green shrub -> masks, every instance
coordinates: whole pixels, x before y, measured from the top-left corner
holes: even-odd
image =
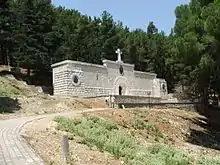
[[[192,159],[188,156],[181,152],[169,146],[165,145],[154,145],[147,147],[137,143],[136,139],[132,136],[125,133],[117,128],[117,126],[113,122],[96,117],[92,116],[93,117],[88,117],[80,119],[71,119],[63,117],[56,117],[55,121],[59,123],[59,129],[72,133],[75,135],[79,136],[84,139],[84,143],[90,146],[94,145],[102,151],[106,151],[110,153],[116,157],[124,160],[129,165],[188,165],[193,163]],[[141,122],[137,121],[138,125],[137,127],[142,129],[143,127],[152,130],[150,131],[155,131],[155,128],[150,128]],[[210,162],[214,165],[217,165],[220,161],[210,160],[206,162]]]
[[[0,96],[3,97],[9,97],[25,94],[27,90],[25,89],[23,89],[19,88],[19,85],[17,81],[15,80],[11,80],[5,77],[1,77],[0,75]]]
[[[198,161],[197,160],[197,165],[220,165],[220,158],[218,157],[214,158],[208,157],[200,157]]]
[[[132,122],[132,127],[137,130],[146,130],[151,134],[156,136],[157,137],[163,137],[163,135],[161,131],[155,126],[143,120],[139,119],[135,119],[133,123]]]

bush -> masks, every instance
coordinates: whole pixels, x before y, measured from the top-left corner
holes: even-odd
[[[9,97],[25,94],[26,92],[26,90],[24,89],[19,88],[19,85],[17,81],[15,80],[11,80],[5,77],[1,77],[0,75],[0,96],[3,97]]]
[[[86,144],[90,145],[94,145],[102,151],[106,151],[118,158],[125,160],[126,163],[130,165],[187,165],[192,164],[193,160],[188,156],[181,152],[169,146],[165,145],[153,145],[149,147],[144,146],[140,144],[138,144],[134,137],[127,134],[121,130],[118,129],[116,124],[110,121],[102,119],[101,118],[92,116],[93,117],[88,117],[80,119],[71,119],[63,117],[56,117],[55,121],[59,123],[59,129],[70,132],[83,138]],[[137,128],[144,129],[146,128],[152,131],[156,131],[154,129],[146,127],[147,126],[143,123],[139,121],[136,123]],[[206,163],[211,165],[218,165],[220,161],[216,161],[210,158]],[[199,160],[197,164],[201,163]]]
[[[155,126],[143,120],[139,119],[135,119],[133,123],[132,122],[132,127],[137,130],[146,130],[150,133],[157,137],[163,137],[163,133]]]

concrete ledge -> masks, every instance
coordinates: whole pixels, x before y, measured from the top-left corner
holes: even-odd
[[[201,104],[199,103],[183,103],[185,102],[181,103],[151,103],[147,102],[149,103],[123,103],[123,104],[125,107],[126,108],[141,108],[145,107],[158,109],[180,109],[193,111],[197,111],[197,106]],[[120,108],[120,105],[122,105],[122,104],[118,104]]]
[[[138,71],[134,71],[134,72],[137,76],[139,74],[140,75],[144,75],[151,76],[155,78],[156,78],[157,74],[149,72],[144,72]]]
[[[58,67],[64,65],[71,64],[82,65],[87,66],[98,67],[104,69],[106,68],[102,65],[100,65],[89,63],[79,61],[65,60],[66,61],[59,62],[51,65],[52,68]]]

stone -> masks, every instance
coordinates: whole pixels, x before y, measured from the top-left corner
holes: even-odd
[[[55,96],[74,97],[105,97],[111,95],[121,95],[136,96],[156,98],[165,98],[168,94],[166,81],[163,79],[159,79],[155,73],[145,72],[136,71],[133,64],[125,63],[122,61],[121,56],[122,52],[119,48],[116,52],[118,56],[116,61],[112,61],[106,59],[102,61],[103,65],[99,65],[76,61],[67,60],[53,64],[52,66],[53,76],[53,88]]]
[[[42,87],[38,86],[36,88],[38,92],[39,93],[43,93],[43,91]]]
[[[16,80],[16,78],[14,77],[15,76],[11,74],[8,74],[4,76],[7,77],[7,78],[12,80]]]
[[[118,54],[117,61],[118,62],[122,62],[121,57],[122,53],[120,49],[117,49],[116,52],[117,56]]]

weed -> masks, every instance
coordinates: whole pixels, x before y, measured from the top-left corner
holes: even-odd
[[[199,165],[220,165],[220,158],[219,157],[213,158],[209,157],[205,157],[201,156],[197,163]]]
[[[11,80],[5,77],[0,77],[0,96],[3,97],[10,97],[19,95],[24,94],[25,94],[27,90],[26,90],[19,88],[19,85],[17,81],[15,80]]]
[[[142,118],[146,118],[149,114],[149,112],[144,109],[134,109],[129,111],[134,114],[136,116]]]
[[[129,165],[187,165],[192,164],[193,160],[191,157],[186,155],[180,151],[172,148],[172,147],[165,145],[153,145],[149,147],[144,146],[140,144],[138,144],[135,138],[118,129],[116,125],[113,122],[96,117],[92,116],[94,117],[90,117],[79,119],[71,119],[63,117],[56,117],[55,119],[59,124],[59,128],[79,136],[83,139],[83,143],[92,146],[96,146],[100,150],[109,152],[117,158],[123,159]],[[211,160],[206,160],[207,165],[211,164],[215,165],[219,164],[219,160],[209,159]],[[138,127],[143,128],[148,128],[148,126],[142,126],[146,125],[139,121]],[[205,165],[203,159],[196,162],[199,165]],[[148,129],[155,131],[155,129],[151,127]]]
[[[146,130],[150,133],[156,136],[157,137],[161,137],[162,139],[163,135],[162,132],[155,126],[141,119],[135,119],[132,125],[133,128],[137,130]]]
[[[144,130],[147,126],[146,122],[144,122],[144,121],[139,119],[135,119],[133,123],[132,122],[132,127],[137,130]]]

